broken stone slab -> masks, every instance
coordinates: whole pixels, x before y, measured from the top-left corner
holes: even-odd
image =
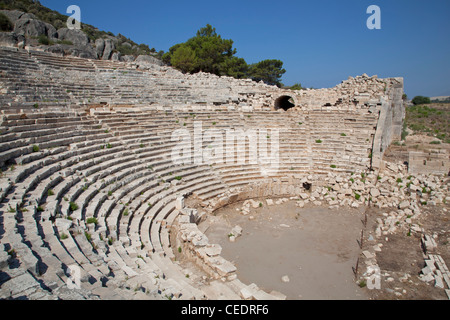
[[[204,248],[205,253],[210,257],[220,256],[218,255],[220,255],[222,251],[222,247],[218,244],[213,244]]]
[[[421,271],[423,275],[426,275],[433,274],[433,269],[428,266],[427,266],[423,268],[422,267]]]
[[[266,199],[266,202],[268,206],[270,206],[274,205],[274,203],[272,199]]]
[[[249,200],[250,205],[254,208],[258,208],[260,205],[260,203],[256,201],[255,201],[252,199]]]
[[[72,221],[69,220],[64,218],[58,218],[55,220],[55,224],[59,231],[65,231],[69,230],[72,226]]]
[[[437,245],[434,239],[428,235],[423,235],[422,238],[422,242],[426,251],[426,252],[431,251],[435,249],[436,249]]]
[[[238,225],[236,226],[232,229],[230,233],[236,237],[236,238],[242,235],[242,231],[243,231],[242,227],[241,227]]]
[[[176,208],[177,210],[181,210],[184,209],[184,198],[182,195],[181,197],[177,197],[176,202]]]
[[[436,287],[443,289],[444,289],[444,285],[443,278],[441,276],[435,275],[434,274],[435,286]]]
[[[410,206],[410,202],[406,200],[405,200],[401,202],[400,203],[398,207],[400,208],[398,209],[404,209]]]
[[[192,238],[192,239],[191,243],[196,247],[203,247],[209,244],[209,241],[207,237],[203,233],[199,232]]]
[[[364,258],[371,259],[375,257],[375,255],[370,252],[366,250],[361,253],[366,257]]]
[[[376,188],[372,188],[370,191],[370,195],[375,198],[379,196],[380,195],[380,191]]]
[[[419,279],[424,282],[430,282],[434,280],[434,277],[432,273],[427,273],[429,274],[419,276]]]
[[[291,281],[290,280],[288,276],[286,275],[282,277],[281,280],[283,283],[287,283]]]
[[[244,300],[248,300],[252,299],[254,292],[254,290],[250,288],[248,286],[243,288],[240,291],[240,295]]]
[[[304,200],[308,199],[309,197],[310,196],[306,193],[300,193],[299,196]]]
[[[8,263],[11,257],[6,251],[0,251],[0,269],[5,269],[8,265]]]
[[[206,259],[206,262],[210,264],[210,266],[214,268],[218,273],[221,277],[229,276],[229,275],[237,270],[237,268],[230,262],[226,260],[222,257],[220,256],[216,256],[218,257],[211,257],[208,259]]]
[[[21,293],[24,292],[28,291],[33,288],[37,288],[40,286],[38,282],[28,273],[27,272],[10,279],[9,281],[2,285],[2,289],[5,290],[9,291],[13,297],[16,296]]]
[[[303,208],[305,206],[305,202],[300,200],[301,201],[297,201],[296,204],[298,207]]]

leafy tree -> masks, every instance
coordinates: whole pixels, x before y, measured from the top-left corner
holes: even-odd
[[[173,54],[172,59],[171,57],[171,62],[174,67],[180,70],[185,73],[191,72],[195,69],[198,60],[195,51],[192,50],[190,46],[184,45],[180,45],[177,49]]]
[[[234,56],[230,58],[225,60],[221,65],[221,70],[220,74],[230,76],[237,79],[241,79],[246,78],[248,77],[249,67],[245,60],[242,58],[234,57]]]
[[[274,85],[281,86],[281,82],[280,82],[282,75],[287,71],[281,67],[283,67],[283,62],[279,60],[273,60],[264,60],[250,66],[250,70],[249,72],[251,79],[258,82],[261,81],[269,85]]]
[[[246,67],[245,60],[234,57],[237,49],[233,49],[233,41],[222,38],[211,25],[207,24],[205,27],[198,30],[196,36],[183,43],[177,44],[171,47],[167,53],[162,57],[163,61],[177,68],[174,62],[175,53],[182,47],[189,47],[195,54],[196,58],[193,68],[189,67],[190,72],[194,73],[202,71],[219,75],[227,75],[241,77],[245,77]],[[186,56],[189,52],[184,48],[178,55],[176,60],[179,64],[179,54],[183,53]],[[186,67],[182,71],[186,72]],[[192,55],[190,59],[192,62]]]
[[[412,99],[412,102],[414,105],[427,104],[431,103],[431,101],[429,97],[419,96],[417,96]]]
[[[233,46],[233,40],[228,40],[222,39],[220,35],[217,35],[216,31],[211,25],[207,24],[206,28],[201,28],[197,33],[196,37],[190,39],[185,43],[195,52],[198,59],[193,71],[197,72],[201,71],[221,75],[221,64],[223,64],[227,58],[231,58],[237,51],[231,47]]]
[[[162,56],[162,60],[167,64],[172,66],[184,72],[196,73],[200,71],[215,74],[219,76],[230,76],[238,79],[249,78],[258,81],[263,81],[268,84],[281,86],[280,78],[286,71],[282,69],[283,63],[279,60],[265,60],[249,66],[244,59],[235,56],[237,51],[233,47],[233,41],[230,39],[223,39],[210,24],[205,27],[197,31],[196,36],[189,39],[184,43],[180,43],[173,46]],[[191,48],[190,52],[187,48]]]

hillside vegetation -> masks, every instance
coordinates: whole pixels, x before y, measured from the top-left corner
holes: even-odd
[[[0,10],[16,10],[33,14],[40,20],[50,24],[57,29],[66,28],[66,24],[68,17],[54,10],[52,10],[44,6],[37,0],[0,0]],[[82,30],[93,43],[98,39],[115,37],[118,41],[115,49],[123,55],[132,55],[136,56],[143,55],[152,55],[156,53],[156,49],[151,47],[151,50],[147,44],[138,44],[126,37],[120,34],[116,36],[111,32],[102,31],[92,25],[81,23]],[[161,57],[164,52],[159,52],[158,56]],[[131,44],[126,46],[125,43]]]
[[[425,134],[436,138],[442,143],[450,143],[450,105],[441,103],[442,104],[437,104],[419,105],[408,107],[406,109],[405,125],[416,134]]]

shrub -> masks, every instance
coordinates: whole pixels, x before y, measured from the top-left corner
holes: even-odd
[[[348,136],[344,133],[341,133],[342,138],[343,137]]]
[[[79,209],[79,207],[76,203],[72,202],[69,202],[69,209],[72,211],[77,211],[75,210]]]
[[[441,142],[439,141],[431,141],[430,144],[441,144]]]
[[[60,236],[61,239],[64,240],[68,238],[68,235],[64,234],[66,233],[61,233]]]
[[[178,176],[174,178],[179,181],[183,179],[182,178],[181,176]]]
[[[323,141],[319,139],[315,141],[315,142],[319,144],[323,142]]]
[[[358,200],[361,198],[361,195],[356,193],[355,194],[355,199]]]
[[[32,148],[33,152],[39,152],[40,149],[39,146],[35,145],[34,144]]]
[[[47,193],[48,193],[48,196],[50,196],[54,195],[54,191],[51,189],[49,189]]]
[[[9,32],[7,31],[11,31],[15,28],[14,27],[12,23],[7,16],[2,13],[0,13],[0,31]]]
[[[72,42],[68,40],[60,40],[59,39],[58,44],[69,45],[73,45],[73,42]]]
[[[86,224],[93,224],[97,225],[98,223],[98,222],[97,218],[93,217],[89,217],[91,218],[88,218],[86,222],[88,223]]]
[[[338,166],[334,165],[330,165],[330,167],[334,169],[335,168]]]
[[[38,42],[43,45],[50,45],[54,43],[50,41],[48,37],[44,35],[40,35],[38,39]]]
[[[412,102],[414,105],[427,104],[431,103],[431,101],[429,97],[419,96],[417,96],[412,99]]]

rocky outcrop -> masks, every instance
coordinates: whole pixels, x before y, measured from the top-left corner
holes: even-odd
[[[24,43],[25,39],[24,35],[19,35],[14,32],[0,32],[0,46],[13,47],[20,45],[18,44],[20,43]]]
[[[143,69],[147,69],[153,65],[163,66],[165,64],[160,60],[159,60],[154,57],[146,55],[139,55],[135,61],[139,68]]]
[[[95,40],[95,49],[99,58],[103,60],[108,60],[111,58],[116,47],[114,41],[111,39],[100,39],[102,38]]]
[[[57,36],[58,40],[69,41],[74,45],[77,46],[84,47],[88,45],[89,43],[89,39],[87,35],[82,31],[73,29],[73,30],[66,28],[62,28],[57,31]]]
[[[0,14],[1,13],[8,17],[12,24],[15,24],[19,19],[24,18],[33,19],[37,19],[35,15],[30,13],[25,13],[21,11],[15,10],[0,10]]]
[[[37,46],[36,40],[32,40],[44,35],[51,41],[55,43],[44,47],[44,51],[52,53],[61,56],[69,55],[82,58],[107,60],[129,62],[133,62],[136,60],[135,56],[129,55],[123,56],[116,50],[117,46],[118,38],[111,36],[105,39],[101,38],[92,43],[87,35],[82,30],[72,30],[67,28],[63,28],[56,30],[54,26],[38,19],[34,14],[22,12],[17,10],[0,10],[11,22],[14,26],[14,31],[10,32],[0,33],[0,45],[8,47],[23,47],[27,45]],[[154,57],[143,55],[139,57],[139,64],[141,68],[147,69],[152,65],[163,65],[162,61],[159,60]],[[125,42],[121,46],[134,48],[132,44]]]
[[[49,24],[36,19],[34,19],[24,15],[14,23],[14,32],[20,35],[27,37],[38,37],[42,35],[46,36],[50,39],[56,39],[56,30],[53,26]]]

